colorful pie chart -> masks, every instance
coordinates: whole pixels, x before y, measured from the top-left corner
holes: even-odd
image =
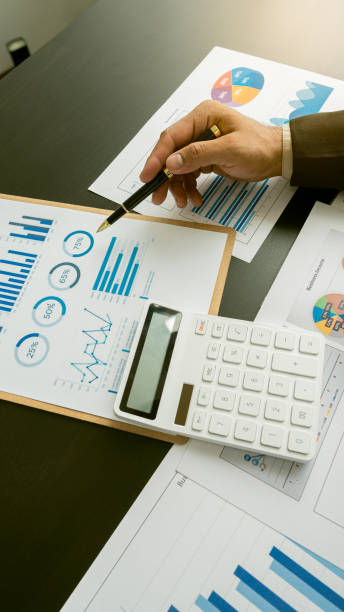
[[[313,309],[313,318],[317,329],[326,335],[331,335],[335,339],[339,339],[344,337],[344,294],[328,294],[318,299]]]
[[[264,82],[264,77],[261,72],[245,67],[239,67],[231,70],[222,75],[215,83],[212,88],[211,95],[213,99],[231,107],[239,107],[249,102],[255,98],[263,88]]]

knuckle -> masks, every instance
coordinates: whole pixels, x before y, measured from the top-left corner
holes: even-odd
[[[168,129],[166,129],[162,131],[160,135],[160,139],[165,139],[168,134]]]
[[[194,142],[189,145],[188,150],[188,159],[191,161],[199,159],[202,155],[204,153],[205,147],[203,142]]]

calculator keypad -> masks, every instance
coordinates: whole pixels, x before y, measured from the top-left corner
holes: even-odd
[[[304,459],[313,450],[319,411],[318,402],[322,360],[321,341],[317,336],[281,329],[273,329],[240,321],[226,320],[209,317],[195,321],[195,334],[204,337],[197,342],[202,342],[204,359],[199,376],[200,383],[196,393],[195,407],[191,411],[191,429],[205,440],[209,439],[237,447],[289,457]]]

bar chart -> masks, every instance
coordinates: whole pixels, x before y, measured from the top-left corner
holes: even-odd
[[[176,474],[152,510],[119,560],[107,574],[106,578],[87,608],[90,612],[115,610],[142,612],[244,612],[252,610],[267,612],[307,612],[319,610],[333,612],[344,609],[344,570],[295,543],[194,482]]]
[[[270,187],[270,183],[268,179],[261,182],[255,182],[253,183],[230,180],[220,176],[216,176],[206,187],[203,193],[201,207],[192,207],[192,212],[203,217],[208,220],[213,221],[227,227],[233,227],[238,233],[244,233],[246,229],[252,221],[268,194],[267,193]]]
[[[32,253],[14,250],[9,249],[4,259],[0,259],[0,311],[7,312],[11,312],[15,305],[30,274],[32,268],[38,255]]]
[[[18,238],[35,241],[36,242],[44,242],[46,239],[53,224],[53,220],[49,219],[26,215],[21,216],[22,221],[19,222],[15,221],[9,221],[12,230],[9,235],[14,238]]]
[[[114,235],[111,239],[91,290],[112,296],[127,298],[133,296],[133,289],[138,277],[141,265],[148,246],[146,243],[139,244],[133,241],[127,240],[122,240]],[[145,294],[138,296],[144,299],[148,297]]]

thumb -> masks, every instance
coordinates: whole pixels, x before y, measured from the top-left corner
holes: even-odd
[[[206,141],[194,142],[169,156],[166,161],[166,168],[175,174],[182,174],[192,172],[201,168],[201,167],[208,166],[215,164],[221,164],[224,160],[224,156],[221,152],[223,148],[221,138],[211,141]]]

